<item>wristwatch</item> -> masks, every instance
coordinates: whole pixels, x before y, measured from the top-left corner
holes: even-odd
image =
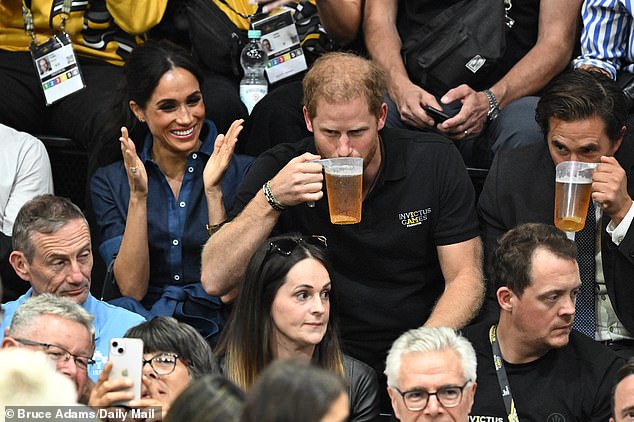
[[[489,108],[488,106],[487,119],[490,121],[495,120],[498,116],[500,111],[499,104],[496,97],[488,88],[482,91],[486,96],[488,100]]]

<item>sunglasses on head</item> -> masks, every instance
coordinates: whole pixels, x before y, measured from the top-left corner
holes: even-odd
[[[317,235],[312,235],[307,237],[287,238],[280,239],[269,242],[268,253],[275,252],[283,256],[290,256],[297,247],[302,244],[307,245],[314,245],[323,248],[327,247],[327,240],[325,236]]]

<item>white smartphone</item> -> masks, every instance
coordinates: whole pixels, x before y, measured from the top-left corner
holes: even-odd
[[[133,381],[133,385],[126,390],[134,394],[133,399],[140,399],[141,395],[143,356],[143,340],[135,338],[112,338],[110,341],[109,354],[109,359],[113,364],[108,380],[112,380],[124,377],[129,378]],[[113,403],[117,405],[127,405],[128,401]]]

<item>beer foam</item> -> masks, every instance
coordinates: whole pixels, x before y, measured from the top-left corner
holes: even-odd
[[[350,165],[341,165],[336,168],[330,167],[325,169],[328,174],[340,176],[357,176],[362,174],[363,169],[356,166]]]
[[[589,184],[593,183],[591,178],[579,177],[572,177],[564,176],[562,177],[557,177],[556,180],[557,183],[581,184]]]

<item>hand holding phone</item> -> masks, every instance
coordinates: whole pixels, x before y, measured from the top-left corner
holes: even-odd
[[[142,373],[143,361],[143,340],[134,338],[112,338],[110,342],[109,355],[109,359],[112,363],[112,369],[110,373],[109,380],[121,378],[130,378],[134,384],[124,391],[129,391],[133,393],[133,400],[137,400],[141,398]],[[128,401],[114,403],[121,405],[128,405]]]
[[[424,105],[423,108],[427,115],[431,117],[434,121],[437,124],[441,123],[448,119],[453,117],[443,111],[437,109],[428,105]]]

